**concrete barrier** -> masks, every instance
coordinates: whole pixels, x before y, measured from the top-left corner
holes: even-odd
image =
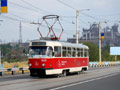
[[[116,62],[111,61],[113,62],[107,61],[103,62],[89,62],[89,67],[93,68],[98,67],[102,67],[115,66],[120,65],[120,61],[114,61]]]
[[[16,71],[22,71],[22,73],[23,75],[25,71],[30,69],[28,68],[0,68],[0,72],[2,72],[0,75],[0,76],[4,75],[4,72],[8,72],[6,71],[11,72],[12,75],[14,75]]]

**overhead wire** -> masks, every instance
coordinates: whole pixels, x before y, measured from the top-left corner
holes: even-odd
[[[60,0],[57,0],[57,1],[66,6],[72,9],[76,10],[78,9],[76,9],[68,4],[67,4],[64,2]],[[85,13],[80,12],[82,13],[82,14],[95,20],[97,19],[98,21],[98,19]],[[75,16],[71,17],[66,16],[62,16],[62,17],[71,18],[77,18]],[[84,22],[83,22],[84,24],[86,23]]]
[[[34,11],[37,11],[38,13],[38,10],[44,12],[45,13],[51,13],[47,11],[39,8],[35,6],[30,3],[27,2],[23,0],[20,0],[27,4],[35,8],[36,9],[38,9]],[[67,4],[60,0],[56,0],[59,2],[62,4],[63,4],[68,7],[72,9],[76,10],[76,9],[68,4]],[[82,14],[95,20],[97,20],[99,19],[92,16],[85,13],[81,12]],[[75,18],[75,16],[62,16],[60,17],[69,18]],[[32,10],[30,9],[32,8],[25,7],[24,8]],[[65,20],[62,20],[68,23],[71,23]],[[81,20],[85,25],[86,23]],[[17,5],[19,6],[18,3]],[[12,2],[12,4],[13,4],[13,3]],[[15,6],[15,3],[14,4]],[[21,5],[20,4],[20,6],[21,6]],[[23,7],[23,6],[22,5],[22,7]]]
[[[54,14],[45,10],[41,9],[37,7],[32,4],[31,4],[24,0],[20,0],[27,4],[39,10],[40,9],[40,10],[50,14]],[[71,22],[64,20],[62,20],[70,24],[73,24]],[[68,17],[66,16],[59,16],[62,17]],[[73,17],[73,16],[72,15],[72,17]]]
[[[98,16],[115,16],[120,15],[120,13],[116,13],[118,14],[114,14],[102,15],[95,15]]]
[[[67,18],[76,18],[76,16],[62,16],[60,17]]]
[[[47,11],[39,8],[28,2],[24,0],[20,0],[23,2],[37,9],[50,14],[54,14],[52,13]],[[68,23],[72,23],[65,20],[62,20]],[[62,17],[66,17],[64,16],[59,16]]]
[[[25,8],[31,10],[30,8],[23,6],[21,6],[21,5],[10,2],[9,3],[23,8]],[[11,15],[13,15],[24,20],[24,22],[28,21],[30,21],[26,19],[21,17],[14,14]],[[30,5],[35,8],[38,9],[40,8],[35,7],[31,4],[23,0],[22,1],[24,2],[29,5]],[[62,16],[60,17],[72,18],[76,16],[74,16]],[[18,21],[22,21],[21,20],[15,19],[11,17],[7,17],[10,19]],[[66,22],[72,24],[72,22],[67,22],[69,21],[63,20]],[[45,12],[48,13],[48,12],[40,9],[40,10]]]
[[[46,13],[51,13],[52,15],[52,13],[42,9],[37,7],[30,3],[24,0],[21,0],[21,1],[30,6],[36,9]]]
[[[28,10],[36,12],[43,14],[45,12],[38,12],[40,10],[37,10],[24,6],[14,3],[9,1],[8,3],[14,5],[18,7],[21,7],[25,9],[29,9]]]
[[[60,0],[55,0],[62,4],[74,10],[77,10],[75,8],[68,4],[67,4],[64,2]]]
[[[31,6],[37,9],[38,10],[43,11],[45,13],[51,13],[52,15],[52,13],[47,11],[34,6],[34,5],[23,0],[20,1],[22,1],[30,6]],[[21,6],[21,5],[10,2],[9,3],[23,8],[25,8],[30,10],[32,9],[24,6]],[[69,23],[71,22],[69,22],[65,20],[64,19],[65,22]],[[61,17],[66,17],[64,16],[63,16]],[[33,12],[33,9],[32,10]],[[36,10],[35,9],[35,11],[36,11]],[[38,11],[37,10],[37,12],[38,12]]]
[[[14,3],[13,2],[7,2],[11,4],[19,7],[25,8],[25,9],[31,10],[36,12],[38,12],[38,9],[39,11],[42,11],[42,12],[39,12],[43,14],[43,13],[51,13],[45,10],[40,9],[41,8],[35,7],[35,6],[23,0],[22,0],[25,3],[37,9],[37,10],[31,9],[31,8]],[[26,19],[13,14],[11,14],[24,20],[19,20],[19,19],[16,19],[8,16],[4,16],[12,20],[21,21],[23,22],[31,23]],[[67,5],[69,7],[73,9],[76,9],[69,5],[68,5],[61,1],[59,0],[57,0],[60,1],[61,3],[64,3],[64,5]],[[67,22],[67,23],[70,23],[70,22]],[[64,15],[63,17],[65,17]],[[44,12],[42,13],[42,12]],[[73,16],[72,17],[73,18]],[[64,20],[66,22],[65,20]],[[43,26],[43,27],[45,27]],[[68,33],[67,34],[68,34]]]
[[[85,22],[81,19],[79,19],[82,23],[88,26],[89,24]]]
[[[26,20],[22,20],[18,19],[8,16],[3,16],[1,17],[5,17],[11,20],[18,21],[20,21],[26,23],[32,24],[33,23],[29,21],[25,19]],[[48,28],[48,27],[44,25],[40,25],[43,27]],[[55,30],[60,30],[62,29],[54,28]],[[40,23],[34,24],[33,22],[34,25],[38,25]],[[68,34],[67,32],[66,36]],[[59,31],[57,31],[57,32],[58,32]],[[66,33],[66,32],[65,31],[65,33]]]
[[[24,18],[19,16],[12,13],[8,13],[14,16],[22,19],[26,21],[29,21],[30,23],[30,20]]]
[[[47,11],[39,8],[37,7],[36,7],[30,3],[27,2],[23,0],[20,0],[27,4],[33,7],[46,13],[51,13]],[[23,8],[24,8],[34,11],[32,9],[24,6],[21,6],[21,5],[10,2],[9,3]],[[60,0],[56,0],[59,2],[63,4],[68,6],[69,7],[73,9],[75,9],[75,8],[67,4]],[[85,13],[81,12],[83,14],[86,16],[96,20],[97,19],[98,21],[98,19]],[[76,16],[74,16],[62,16],[60,17],[72,18]],[[36,11],[36,10],[35,9],[35,11]],[[38,12],[38,11],[37,10],[37,12]],[[118,14],[117,13],[117,15],[118,15]]]
[[[28,21],[20,20],[9,16],[5,16],[5,15],[1,17],[5,18],[4,17],[14,21],[19,21],[23,22],[28,23]]]
[[[26,21],[13,18],[9,16],[2,16],[5,17],[11,20],[24,22],[25,23],[31,24],[31,22]],[[65,34],[67,35],[71,34],[71,35],[73,34],[69,32],[69,33],[64,31]],[[58,33],[58,30],[62,30],[57,28],[56,28],[52,28],[55,29]],[[43,27],[48,28],[48,27],[44,25],[40,25]],[[39,23],[38,24],[34,24],[34,25],[38,25]]]
[[[92,16],[82,12],[80,13],[82,14],[95,20],[97,20],[99,19]]]

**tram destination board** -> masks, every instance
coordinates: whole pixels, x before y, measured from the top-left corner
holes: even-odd
[[[37,45],[45,46],[46,44],[46,42],[32,42],[32,45],[36,46]]]

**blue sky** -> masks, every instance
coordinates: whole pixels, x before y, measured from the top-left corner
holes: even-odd
[[[102,21],[102,27],[103,28],[108,25],[109,26],[111,27],[114,23],[118,23],[120,26],[120,23],[117,22],[120,21],[120,0],[60,0],[74,8],[76,8],[74,9],[73,9],[65,5],[64,5],[56,0],[8,0],[8,13],[6,14],[1,14],[0,17],[0,21],[2,18],[3,22],[0,22],[0,39],[5,42],[18,41],[19,37],[19,23],[21,20],[22,24],[22,38],[23,42],[27,41],[28,40],[38,39],[40,37],[38,31],[37,33],[37,29],[38,25],[34,25],[29,23],[32,22],[41,22],[42,18],[42,16],[52,14],[56,14],[60,16],[60,20],[64,29],[64,32],[61,39],[63,40],[67,40],[67,38],[71,38],[76,32],[76,24],[75,26],[76,18],[75,20],[76,13],[76,9],[78,9],[79,10],[86,9],[90,9],[90,11],[81,11],[79,15],[79,30],[81,34],[82,32],[82,28],[89,28],[90,24],[95,23],[93,22],[99,23],[97,22]],[[45,33],[44,30],[48,29],[46,28],[42,28],[44,27],[40,28],[43,33]],[[106,24],[103,23],[105,21],[109,22]],[[56,31],[57,35],[59,31]],[[58,27],[57,27],[55,28],[60,28]],[[74,25],[73,23],[74,21]]]

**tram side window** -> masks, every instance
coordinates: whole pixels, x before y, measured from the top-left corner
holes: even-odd
[[[54,47],[55,57],[61,57],[61,47]]]
[[[72,57],[76,57],[76,49],[74,48],[72,48]]]
[[[87,57],[88,57],[88,49],[84,49],[84,56]]]
[[[77,56],[80,57],[81,56],[80,53],[80,48],[77,48]]]
[[[80,56],[83,57],[83,49],[80,49]]]
[[[63,57],[66,57],[66,47],[62,47],[62,53]]]
[[[52,47],[48,47],[47,56],[52,57],[52,53],[53,51]]]
[[[71,47],[68,47],[68,57],[71,57]]]

